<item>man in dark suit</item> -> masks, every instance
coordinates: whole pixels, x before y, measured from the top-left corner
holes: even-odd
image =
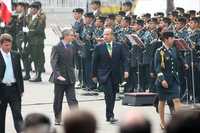
[[[111,122],[112,123],[116,121],[118,121],[114,118],[114,114],[113,112],[117,90],[118,90],[121,73],[120,75],[120,66],[122,63],[124,70],[124,78],[127,79],[128,77],[128,68],[127,57],[125,53],[126,49],[125,51],[124,45],[121,44],[113,41],[113,33],[111,28],[106,28],[104,31],[103,36],[105,43],[96,46],[94,54],[93,63],[93,67],[92,76],[94,81],[99,81],[99,83],[103,86],[104,90],[106,106],[106,120]]]
[[[21,133],[21,125],[23,120],[21,112],[21,97],[24,91],[24,87],[22,74],[20,60],[20,55],[16,52],[11,51],[12,45],[12,39],[11,35],[7,34],[2,34],[0,38],[0,133],[5,133],[5,119],[7,106],[8,104],[10,105],[14,121],[14,125],[17,133]]]
[[[74,57],[76,53],[75,50],[76,50],[74,45],[72,45],[72,41],[74,40],[74,33],[72,29],[64,29],[62,32],[63,39],[55,46],[53,48],[51,54],[51,64],[53,71],[51,78],[54,83],[54,101],[53,106],[55,118],[55,123],[56,125],[60,125],[61,120],[62,104],[64,93],[65,93],[70,109],[72,109],[72,107],[76,107],[78,106],[78,102],[75,95],[75,87],[74,89],[75,84],[75,80],[74,63]]]

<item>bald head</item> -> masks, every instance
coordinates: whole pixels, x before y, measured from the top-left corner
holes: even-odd
[[[120,133],[150,133],[151,131],[151,126],[149,121],[145,119],[143,114],[137,111],[132,111],[134,110],[127,112],[123,117],[122,121],[121,119],[120,129]]]

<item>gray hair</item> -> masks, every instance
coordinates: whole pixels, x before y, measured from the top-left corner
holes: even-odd
[[[64,28],[61,33],[63,38],[65,36],[67,35],[70,35],[72,31],[73,32],[74,32],[72,28]]]

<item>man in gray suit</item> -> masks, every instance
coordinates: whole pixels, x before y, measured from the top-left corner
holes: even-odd
[[[75,87],[74,89],[75,84],[75,80],[74,63],[75,49],[76,51],[75,45],[72,45],[72,41],[76,38],[74,38],[74,33],[72,29],[65,29],[62,31],[62,35],[63,37],[61,40],[57,45],[53,47],[51,54],[51,64],[53,71],[53,72],[50,79],[54,82],[54,101],[53,106],[55,118],[55,123],[56,125],[60,125],[61,120],[62,106],[63,99],[64,93],[65,93],[67,101],[68,101],[69,108],[71,109],[74,107],[78,107],[78,102],[75,95]]]

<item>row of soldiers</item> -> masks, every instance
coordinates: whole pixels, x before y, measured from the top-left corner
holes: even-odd
[[[92,90],[97,88],[97,84],[92,81],[91,76],[92,56],[95,45],[102,44],[103,31],[105,27],[109,27],[113,29],[113,32],[115,37],[115,41],[120,42],[127,47],[127,55],[129,62],[129,79],[125,81],[128,83],[124,85],[124,91],[126,92],[141,91],[150,90],[151,92],[155,92],[154,84],[156,77],[154,69],[154,56],[156,49],[162,46],[162,42],[160,39],[161,32],[172,30],[178,39],[182,38],[192,50],[193,56],[191,60],[191,50],[186,51],[178,50],[187,63],[190,64],[190,68],[187,70],[184,69],[183,64],[180,64],[179,69],[179,73],[181,85],[181,95],[183,98],[187,89],[192,90],[192,70],[194,71],[194,78],[196,94],[196,98],[200,101],[200,86],[198,82],[200,78],[200,14],[193,10],[186,13],[183,8],[177,8],[173,11],[164,16],[164,13],[160,12],[156,13],[151,18],[151,14],[147,13],[141,16],[134,15],[131,11],[132,6],[132,2],[127,2],[123,3],[123,11],[121,11],[117,14],[102,15],[100,11],[101,2],[97,0],[91,1],[92,12],[84,13],[84,9],[78,8],[74,9],[73,13],[75,21],[73,27],[77,35],[77,38],[81,41],[83,45],[83,49],[78,53],[76,65],[79,70],[79,80],[81,85],[85,86],[88,90]],[[139,42],[134,43],[129,37],[129,35],[133,35],[139,37]],[[192,68],[191,63],[193,61],[194,65],[193,70]],[[123,84],[124,79],[121,79]],[[142,42],[140,45],[140,40]]]
[[[29,5],[28,3],[24,2],[17,2],[13,3],[14,10],[12,14],[10,22],[8,24],[4,24],[2,20],[0,18],[0,34],[4,33],[8,33],[12,35],[13,39],[13,44],[12,49],[18,51],[21,55],[25,72],[24,80],[28,80],[32,82],[39,82],[42,80],[41,77],[41,73],[45,71],[44,66],[45,60],[44,51],[43,53],[44,45],[45,34],[46,20],[46,16],[42,9],[42,5],[40,1],[35,1]],[[34,65],[34,66],[36,74],[35,77],[31,78],[30,75],[32,69],[31,65],[33,61]]]

